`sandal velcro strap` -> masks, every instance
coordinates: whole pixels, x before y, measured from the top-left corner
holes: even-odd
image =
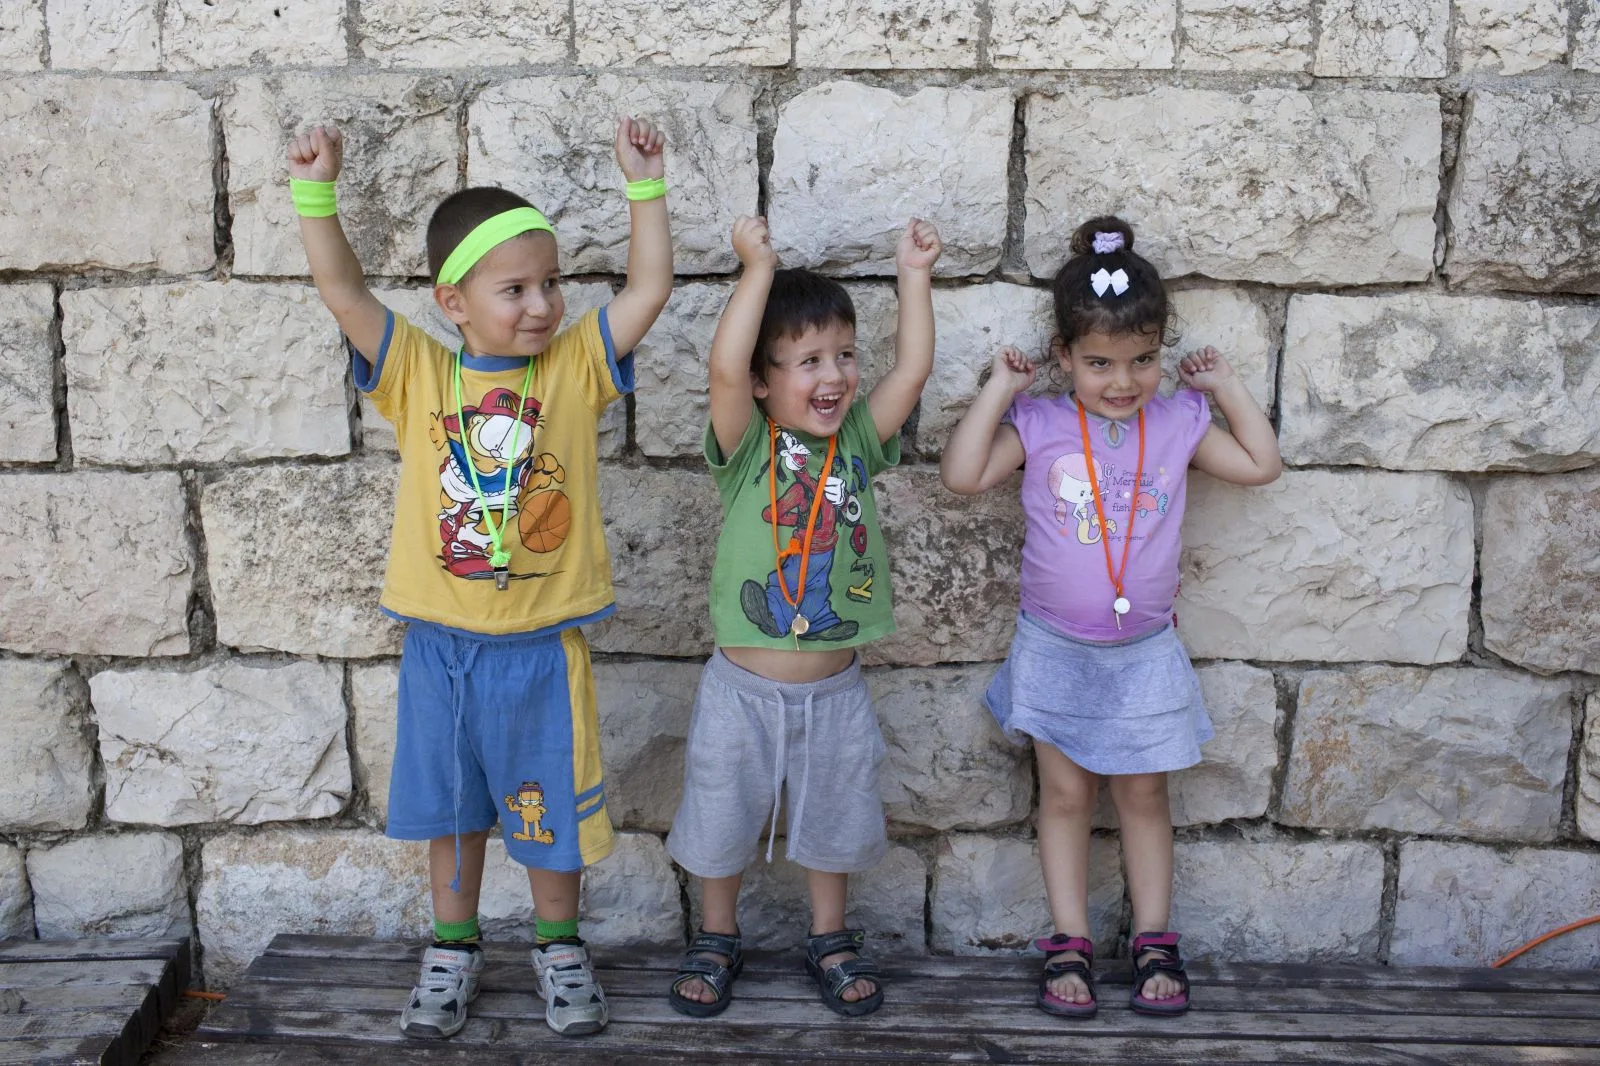
[[[1081,955],[1092,965],[1094,955],[1093,944],[1088,938],[1057,933],[1048,938],[1040,938],[1033,940],[1034,947],[1048,955],[1069,952],[1075,952]]]
[[[693,938],[686,951],[686,956],[696,956],[706,954],[720,955],[733,959],[741,954],[742,938],[737,935],[732,936],[710,932],[702,931]]]
[[[865,932],[859,929],[845,929],[807,937],[805,943],[807,955],[814,963],[827,956],[841,952],[859,952],[865,943]]]
[[[879,971],[875,963],[869,959],[857,958],[838,963],[828,969],[823,976],[831,993],[836,996],[841,995],[844,990],[859,979],[875,977]]]
[[[1180,934],[1168,931],[1141,933],[1134,937],[1131,948],[1132,953],[1137,954],[1149,950],[1166,950],[1176,956]]]

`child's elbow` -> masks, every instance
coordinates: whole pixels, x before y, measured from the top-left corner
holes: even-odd
[[[1281,475],[1283,469],[1281,457],[1275,456],[1269,461],[1258,465],[1257,476],[1251,483],[1256,486],[1264,486],[1277,480]]]

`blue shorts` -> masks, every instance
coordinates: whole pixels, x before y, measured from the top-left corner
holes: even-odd
[[[614,834],[605,805],[593,676],[587,644],[578,627],[526,638],[482,640],[424,622],[408,626],[399,675],[397,734],[386,834],[395,839],[424,840],[489,830],[500,820],[509,855],[523,866],[571,872],[605,857],[614,847]]]

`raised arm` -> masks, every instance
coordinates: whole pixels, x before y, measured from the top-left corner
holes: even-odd
[[[753,393],[750,365],[777,262],[764,217],[742,216],[736,220],[732,234],[732,244],[744,270],[719,321],[711,346],[709,374],[710,412],[713,432],[724,457],[732,453],[742,438],[752,417]]]
[[[1280,451],[1272,425],[1226,360],[1213,348],[1208,347],[1184,356],[1179,365],[1179,376],[1185,386],[1209,393],[1230,426],[1226,431],[1214,425],[1209,427],[1192,460],[1194,467],[1221,480],[1242,485],[1264,485],[1276,479],[1282,471]]]
[[[666,200],[664,194],[636,200],[634,196],[658,190],[629,190],[630,234],[626,282],[607,307],[607,318],[615,348],[619,355],[631,351],[650,329],[672,293],[673,256]],[[646,120],[626,117],[619,120],[615,143],[616,159],[629,184],[664,179],[664,135]]]
[[[1022,465],[1025,455],[1021,439],[1014,427],[1001,421],[1017,393],[1031,386],[1037,371],[1020,350],[1007,346],[996,352],[990,377],[953,431],[943,450],[940,466],[941,479],[947,488],[958,494],[976,494],[998,484]]]
[[[896,250],[899,306],[895,364],[870,392],[868,403],[880,441],[886,441],[898,432],[916,404],[933,367],[934,327],[931,293],[931,271],[943,248],[936,228],[929,222],[913,218],[900,238]]]
[[[358,352],[370,363],[375,362],[385,333],[388,311],[367,288],[361,266],[335,214],[312,216],[301,214],[299,222],[301,236],[314,282],[323,301]],[[335,127],[318,126],[292,140],[288,148],[288,168],[291,179],[327,184],[326,197],[331,203],[333,185],[342,167],[343,137]]]

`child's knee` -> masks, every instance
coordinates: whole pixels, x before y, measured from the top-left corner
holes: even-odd
[[[1045,775],[1041,777],[1040,790],[1040,802],[1041,814],[1064,818],[1086,818],[1091,816],[1098,798],[1099,778],[1085,773],[1067,776]]]
[[[1117,775],[1110,780],[1112,799],[1120,817],[1134,816],[1169,817],[1169,805],[1167,779],[1164,773]]]

